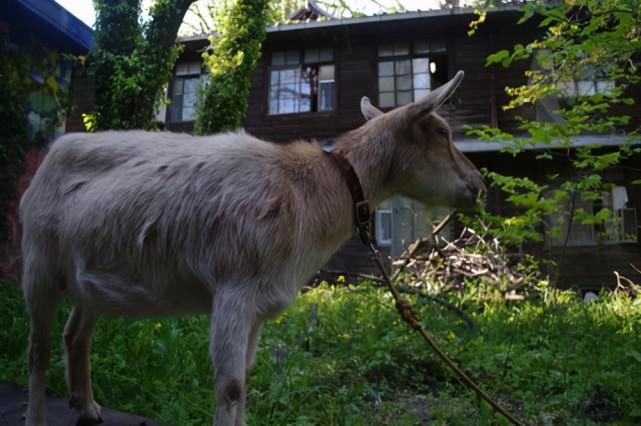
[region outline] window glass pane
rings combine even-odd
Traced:
[[[188,64],[188,70],[189,74],[200,74],[202,69],[201,64],[199,61],[193,61]]]
[[[411,64],[410,60],[401,60],[399,61],[395,61],[395,71],[396,75],[400,75],[409,74],[411,73]]]
[[[177,95],[172,98],[171,108],[172,114],[171,112],[171,117],[172,121],[177,122],[182,121],[182,95]]]
[[[415,58],[417,59],[413,59],[413,71],[415,74],[420,73],[427,73],[429,70],[429,59],[427,58]]]
[[[576,94],[576,90],[575,85],[573,81],[562,81],[564,82],[559,82],[557,83],[557,87],[563,92],[565,96],[575,96]]]
[[[182,62],[184,63],[178,63],[176,67],[176,75],[183,75],[188,74],[188,63]]]
[[[309,49],[305,49],[304,58],[304,62],[307,63],[311,63],[318,62],[319,60],[319,49],[317,48],[307,48]]]
[[[200,80],[199,78],[190,78],[184,80],[183,92],[186,94],[190,94],[197,93]]]
[[[324,65],[319,67],[318,79],[321,81],[334,80],[334,65]]]
[[[284,70],[280,71],[280,76],[281,84],[285,84],[292,83],[296,81],[297,81],[298,74],[298,70],[296,69],[287,69],[289,70]]]
[[[392,44],[388,44],[383,44],[379,46],[378,51],[378,55],[381,56],[393,56],[394,54],[394,49]]]
[[[320,82],[319,85],[318,108],[318,111],[328,111],[334,109],[334,82]]]
[[[394,78],[392,77],[382,77],[384,78],[379,78],[379,91],[383,92],[384,91],[394,91]]]
[[[307,112],[311,111],[311,101],[310,97],[303,97],[305,98],[301,98],[299,103],[298,104],[298,110],[295,112]]]
[[[284,52],[282,51],[274,51],[272,54],[272,65],[284,65],[285,63],[285,59]]]
[[[410,91],[406,91],[402,92],[397,92],[396,99],[397,106],[398,105],[404,105],[409,103],[412,102],[412,92]]]
[[[275,70],[276,71],[271,71],[271,79],[270,77],[271,84],[272,86],[277,85],[278,85],[280,72]]]
[[[391,107],[395,106],[395,99],[394,94],[393,92],[389,92],[387,93],[380,93],[379,96],[379,106],[384,108],[387,107]]]
[[[396,90],[411,90],[412,88],[412,81],[411,76],[407,75],[408,76],[404,76],[396,77]]]
[[[613,89],[614,89],[615,85],[614,81],[598,81],[596,84],[597,89],[597,93],[606,94],[610,93]]]
[[[272,114],[278,114],[278,91],[276,88],[272,88],[269,92],[269,113]]]
[[[378,69],[379,77],[392,76],[394,75],[394,63],[390,61],[391,62],[380,62],[378,65]]]
[[[417,89],[415,90],[414,91],[414,100],[418,100],[429,94],[429,90],[425,89]]]
[[[178,95],[182,95],[183,89],[183,81],[185,81],[181,78],[179,79],[174,80],[173,92],[174,96]]]
[[[281,87],[280,94],[280,98],[283,99],[290,100],[295,98],[293,97],[297,97],[299,96],[298,85],[296,84],[282,84]]]
[[[578,81],[578,94],[581,96],[587,96],[594,95],[595,93],[595,85],[593,81]]]
[[[299,92],[301,96],[309,97],[312,92],[310,82],[304,81],[303,83],[302,81],[300,88],[300,92]]]
[[[196,118],[196,108],[192,106],[191,107],[183,106],[182,117],[182,121],[194,121]]]
[[[413,87],[416,89],[429,89],[430,87],[430,75],[428,74],[421,73],[419,74],[414,74],[413,79]]]
[[[279,104],[279,113],[282,114],[292,113],[295,112],[294,107],[294,103],[293,99],[280,99]]]
[[[288,50],[286,53],[285,63],[288,65],[299,64],[300,60],[299,55],[299,51],[297,50]]]
[[[421,40],[419,41],[415,41],[414,44],[414,53],[419,54],[424,54],[429,53],[429,42],[425,40]]]
[[[333,60],[333,49],[331,48],[321,48],[319,54],[319,60],[323,62]]]
[[[395,43],[394,44],[394,55],[396,56],[409,54],[408,43],[406,42],[397,42]]]

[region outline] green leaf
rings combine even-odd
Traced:
[[[630,352],[626,352],[626,355],[633,358],[640,363],[641,363],[641,353],[640,353],[636,351],[628,351]]]
[[[510,52],[508,50],[504,49],[490,55],[486,58],[486,62],[485,66],[488,66],[497,63],[502,63],[510,56]],[[504,66],[506,66],[505,63]]]

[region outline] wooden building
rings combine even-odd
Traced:
[[[453,126],[455,142],[477,166],[507,174],[537,178],[549,172],[568,173],[568,165],[559,159],[544,163],[535,160],[536,151],[515,158],[500,152],[502,145],[473,139],[465,135],[464,125],[492,125],[508,131],[516,131],[516,114],[529,119],[554,120],[553,105],[542,104],[514,111],[503,111],[501,107],[509,101],[503,88],[525,83],[523,70],[531,68],[532,63],[518,62],[508,68],[485,65],[486,56],[501,49],[509,49],[516,43],[526,44],[540,33],[536,20],[516,25],[522,13],[514,9],[489,12],[485,21],[472,37],[467,34],[469,22],[477,18],[470,9],[401,13],[346,19],[318,16],[318,10],[297,10],[298,16],[306,20],[269,27],[259,64],[252,75],[252,88],[244,128],[253,135],[278,143],[298,139],[329,140],[364,123],[359,106],[361,96],[367,96],[384,111],[408,103],[448,80],[458,70],[466,71],[463,83],[441,112]],[[588,288],[614,284],[613,270],[632,275],[631,263],[641,268],[641,246],[638,242],[641,205],[641,187],[629,184],[640,177],[639,157],[605,173],[606,180],[616,185],[607,198],[614,214],[621,216],[627,238],[612,237],[604,242],[594,226],[576,224],[572,226],[561,269],[560,283]],[[201,54],[209,45],[206,35],[182,38],[184,49],[176,66],[168,91],[171,102],[164,113],[168,130],[191,132],[195,118],[199,85],[208,78],[202,66]],[[422,207],[408,200],[396,199],[385,203],[375,216],[376,237],[387,253],[397,256],[403,246],[428,230]],[[330,263],[327,269],[353,271],[368,271],[372,268],[365,250],[357,239],[352,239]],[[586,136],[573,139],[574,147],[598,142],[606,147],[621,144],[624,136]],[[490,191],[488,202],[494,212],[510,212],[497,191]],[[612,82],[578,81],[577,90],[605,90]],[[620,111],[632,115],[637,125],[641,120],[639,109]],[[559,244],[548,240],[545,248],[554,251]]]

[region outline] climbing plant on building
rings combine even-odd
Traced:
[[[268,22],[268,0],[228,0],[221,3],[214,13],[214,17],[217,35],[210,38],[211,48],[203,54],[204,60],[211,74],[209,81],[201,90],[201,95],[195,127],[197,133],[202,134],[238,128],[246,114],[251,86],[250,74],[260,57],[261,45],[265,36],[265,29]]]
[[[89,54],[89,68],[95,79],[96,101],[95,110],[90,117],[94,130],[117,129],[152,128],[154,124],[154,114],[161,99],[163,89],[168,82],[179,51],[175,43],[178,30],[189,7],[196,0],[155,0],[149,11],[149,19],[141,22],[141,0],[93,0],[97,14],[95,28],[95,47]]]

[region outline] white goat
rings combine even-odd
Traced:
[[[24,272],[22,286],[31,325],[29,353],[29,398],[26,425],[46,425],[45,381],[55,310],[64,294],[74,305],[63,334],[67,355],[67,380],[72,404],[80,410],[79,423],[96,425],[100,420],[100,406],[94,401],[90,378],[90,344],[92,331],[99,314],[140,317],[211,312],[210,350],[214,367],[216,406],[215,425],[243,425],[247,378],[253,366],[262,323],[290,305],[304,284],[352,234],[352,198],[339,170],[317,143],[299,142],[280,145],[262,141],[241,132],[199,137],[178,134],[125,131],[88,134],[68,134],[55,142],[22,200]],[[449,82],[419,101],[383,114],[363,98],[360,109],[369,121],[360,128],[338,137],[335,143],[354,167],[366,196],[372,204],[399,193],[430,205],[465,207],[472,205],[483,186],[481,174],[453,145],[448,124],[434,112],[449,98],[464,76],[461,71]]]

